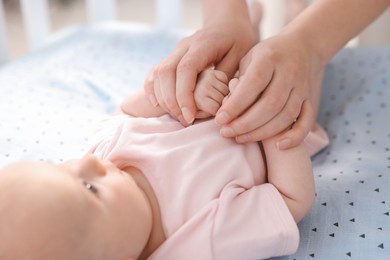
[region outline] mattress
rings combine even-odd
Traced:
[[[173,50],[183,32],[169,32],[142,26],[133,26],[123,23],[108,23],[87,27],[79,27],[58,35],[43,47],[0,68],[0,167],[18,160],[44,160],[56,163],[81,156],[85,151],[91,135],[96,124],[115,110],[120,101],[135,90],[143,86],[143,81],[150,67],[157,63]],[[330,146],[312,158],[316,184],[316,200],[312,210],[299,224],[301,239],[298,251],[293,255],[274,259],[390,259],[390,102],[390,47],[358,47],[342,49],[327,66],[323,83],[322,100],[318,120],[330,136]]]

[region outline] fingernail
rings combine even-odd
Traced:
[[[235,134],[234,130],[230,127],[223,127],[222,129],[221,127],[220,134],[224,137],[234,137],[235,135]]]
[[[220,112],[222,113],[218,113],[215,119],[216,123],[220,125],[226,124],[229,121],[230,117],[226,112]]]
[[[157,107],[158,106],[158,102],[155,96],[151,94],[149,95],[149,99],[151,103],[154,107]]]
[[[238,85],[239,81],[237,78],[233,78],[229,83],[228,85],[230,93],[231,92],[233,92],[237,85]]]
[[[284,139],[279,142],[277,142],[277,147],[279,150],[283,150],[289,148],[291,144],[292,143],[290,139]]]
[[[227,102],[228,96],[225,96],[223,99],[222,104],[225,104],[226,100]]]
[[[250,135],[248,134],[243,134],[245,135],[241,135],[236,137],[236,141],[239,143],[246,143],[251,141],[252,139]]]
[[[190,112],[188,108],[184,107],[181,110],[184,118],[185,120],[188,124],[192,124],[193,120],[194,122],[194,117]]]
[[[184,126],[188,126],[188,124],[184,119],[182,115],[179,115],[178,118],[179,122]]]

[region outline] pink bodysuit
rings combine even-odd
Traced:
[[[95,145],[91,151],[102,160],[109,160],[119,167],[134,166],[140,169],[145,175],[153,188],[159,203],[165,232],[167,239],[148,259],[176,260],[189,259],[261,259],[294,253],[298,247],[299,235],[297,226],[282,197],[274,186],[266,182],[264,159],[257,143],[245,144],[238,144],[233,140],[220,137],[219,128],[212,120],[200,121],[186,128],[168,116],[156,118],[136,118],[125,115],[119,115],[104,121],[93,140]],[[305,141],[313,154],[327,144],[326,134],[318,127],[318,131],[310,133]]]

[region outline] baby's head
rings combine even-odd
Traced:
[[[26,258],[37,259],[123,259],[136,258],[142,251],[148,240],[151,228],[151,211],[146,196],[134,181],[130,175],[121,171],[109,163],[102,163],[94,157],[87,156],[82,159],[72,161],[59,165],[55,165],[43,162],[21,162],[12,164],[0,170],[0,259],[22,259]]]

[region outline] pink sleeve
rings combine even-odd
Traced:
[[[262,259],[277,256],[285,255],[294,253],[297,249],[299,242],[299,232],[296,224],[282,197],[275,187],[271,184],[267,183],[262,185],[256,186],[248,190],[238,187],[233,188],[228,190],[225,194],[221,194],[220,200],[215,218],[213,230],[213,237],[214,259]]]

